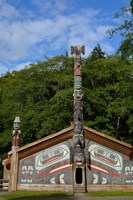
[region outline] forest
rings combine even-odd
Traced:
[[[74,64],[73,57],[68,56],[68,51],[64,55],[60,55],[50,58],[47,57],[43,62],[37,62],[19,71],[8,72],[0,76],[0,178],[2,178],[2,160],[6,158],[8,153],[11,149],[11,143],[13,127],[13,123],[15,116],[20,116],[21,122],[21,144],[22,146],[29,143],[61,130],[69,126],[73,120],[73,68]],[[83,102],[84,124],[87,126],[125,142],[133,144],[133,20],[132,16],[133,12],[133,2],[132,0],[127,14],[127,8],[122,8],[120,13],[115,16],[118,17],[127,17],[120,26],[114,29],[108,30],[109,37],[114,37],[115,33],[122,34],[123,40],[116,54],[108,55],[102,50],[99,44],[92,50],[91,54],[81,59],[82,68]]]

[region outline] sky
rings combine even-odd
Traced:
[[[114,13],[118,12],[122,6],[129,6],[130,0],[0,0],[0,75],[15,70],[20,70],[31,63],[35,63],[38,61],[44,61],[46,56],[51,57],[63,54],[67,51],[70,53],[70,46],[79,45],[85,45],[85,56],[88,56],[93,49],[99,43],[101,47],[108,55],[114,53],[120,44],[121,40],[119,35],[111,39],[107,33],[106,33],[108,29],[116,27],[120,25],[121,21],[117,19],[114,19]]]

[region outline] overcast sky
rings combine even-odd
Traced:
[[[52,57],[51,56],[63,54],[67,51],[71,52],[70,51],[70,45],[85,45],[86,49],[86,55],[87,57],[94,47],[98,44],[100,44],[103,50],[108,54],[115,53],[116,50],[120,43],[121,38],[118,36],[110,40],[106,32],[109,28],[118,26],[122,21],[114,19],[114,13],[120,10],[121,6],[128,6],[130,1],[131,0],[0,0],[0,74],[4,74],[5,72],[14,70],[18,70],[31,63],[35,63],[37,61],[43,61],[46,56]]]

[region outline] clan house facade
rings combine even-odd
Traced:
[[[4,175],[3,179],[9,180],[9,191],[24,190],[54,190],[80,192],[85,192],[95,190],[106,190],[110,189],[115,190],[133,190],[133,146],[115,139],[109,136],[105,135],[85,126],[83,117],[82,86],[81,55],[85,53],[85,46],[71,46],[71,53],[74,57],[74,91],[73,95],[74,99],[74,121],[71,126],[57,133],[48,136],[22,147],[19,147],[21,134],[20,127],[20,118],[16,117],[13,124],[12,143],[12,149],[8,154],[8,158],[3,161],[4,171]]]

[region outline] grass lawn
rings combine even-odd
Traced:
[[[8,193],[3,194],[5,193],[2,194],[1,192],[0,197],[1,197],[5,199],[14,200],[20,199],[18,200],[25,199],[34,199],[37,198],[35,199],[47,198],[45,199],[49,198],[53,198],[54,196],[54,198],[58,197],[56,198],[65,197],[70,197],[74,195],[71,193],[55,192],[38,191],[37,191],[18,191],[14,192]]]
[[[107,197],[111,196],[109,197],[114,196],[133,196],[133,192],[129,192],[117,191],[98,191],[94,192],[88,192],[87,195],[91,197],[106,197],[109,196]]]
[[[16,191],[18,192],[6,193],[4,194],[0,193],[0,197],[4,198],[5,199],[12,200],[16,200],[33,199],[38,199],[47,198],[45,199],[52,198],[69,197],[73,197],[75,196],[71,193],[55,192],[37,191]],[[133,192],[129,192],[115,191],[100,191],[96,192],[90,192],[86,193],[85,197],[86,196],[91,197],[105,197],[109,196],[107,197],[116,196],[133,196]]]

